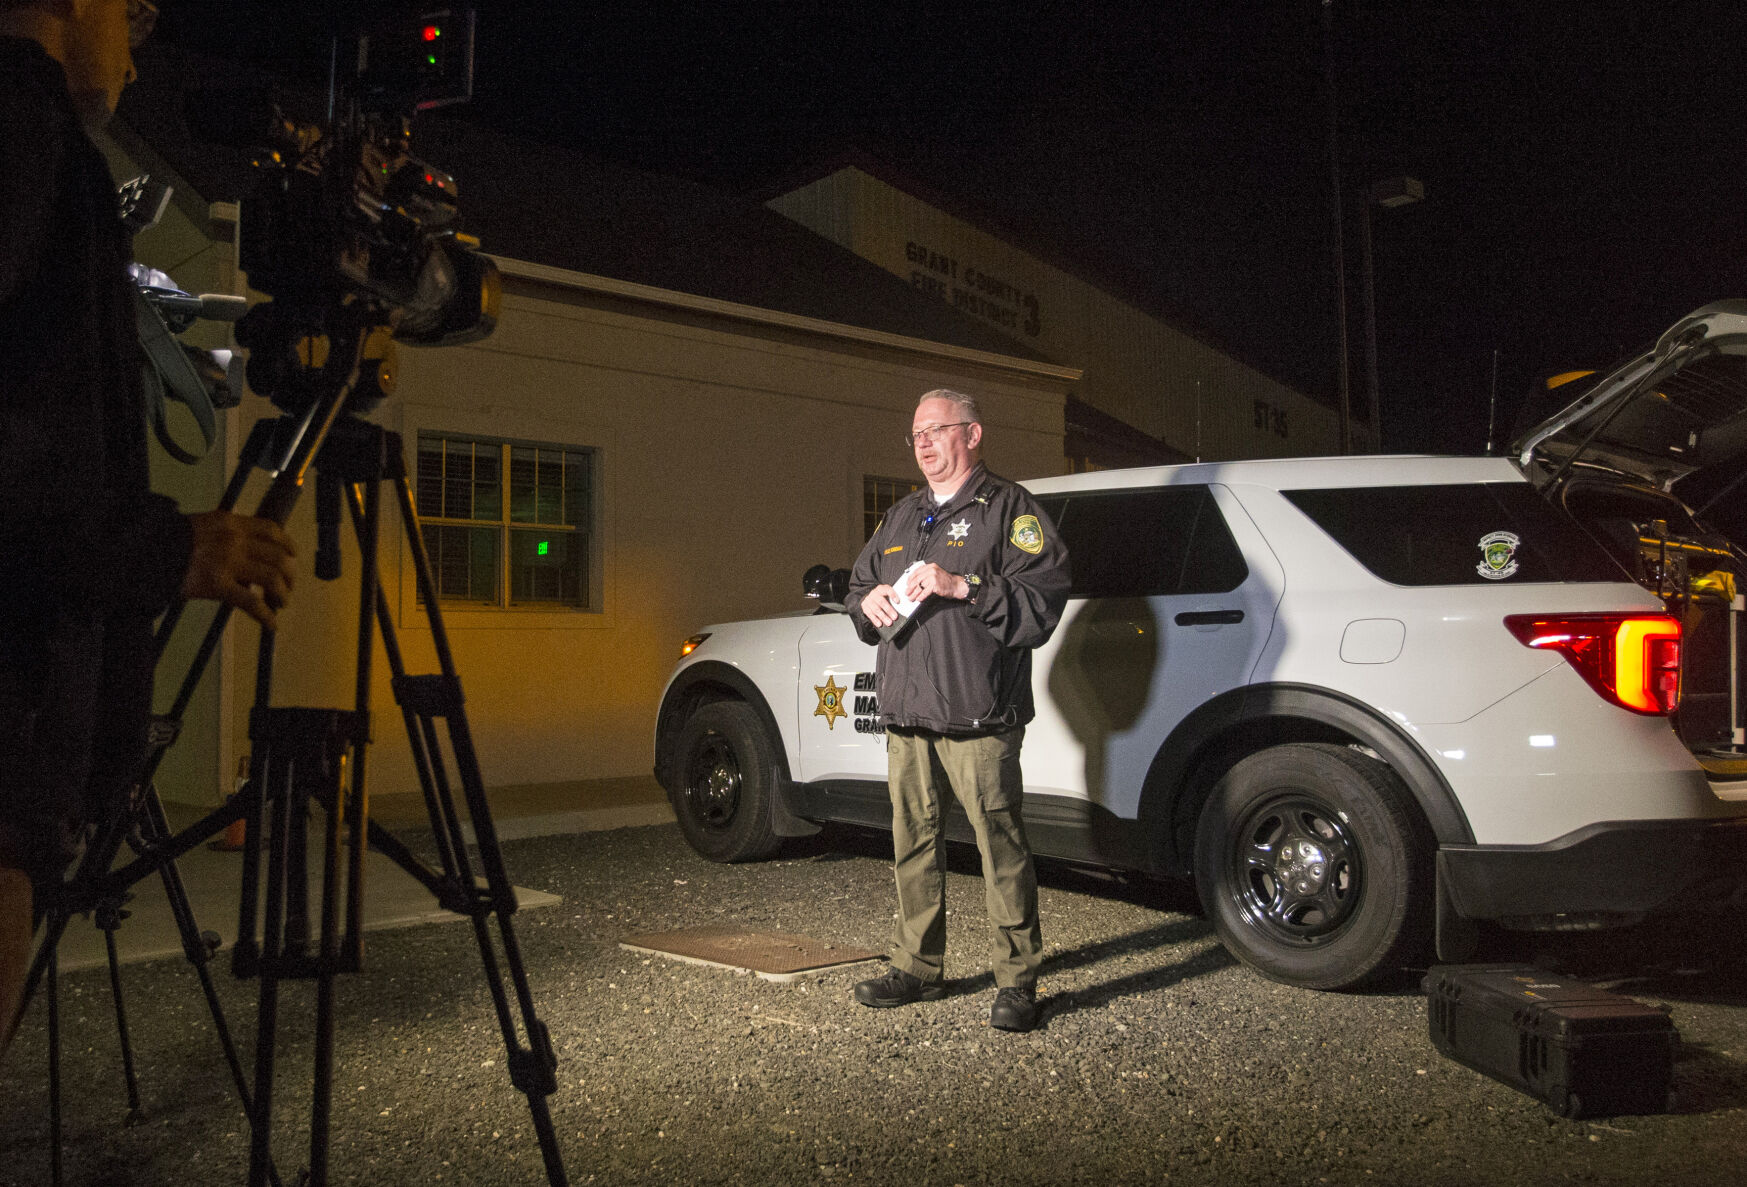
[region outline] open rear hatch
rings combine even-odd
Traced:
[[[1747,538],[1747,301],[1731,300],[1704,307],[1672,326],[1650,349],[1627,360],[1513,443],[1512,451],[1526,476],[1588,531],[1644,586],[1657,594],[1683,623],[1682,696],[1674,726],[1690,749],[1719,759],[1747,757],[1747,702],[1741,690],[1747,640],[1742,591],[1747,589],[1747,554],[1735,541]]]

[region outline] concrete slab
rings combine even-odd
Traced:
[[[487,792],[499,841],[670,823],[675,819],[662,790],[650,775],[497,787]],[[240,852],[216,852],[202,846],[179,859],[178,866],[198,927],[219,933],[228,948],[236,933],[242,859]],[[366,931],[465,918],[440,908],[425,887],[386,858],[371,852],[366,858]],[[130,916],[116,932],[118,955],[124,963],[181,954],[182,947],[160,878],[154,877],[137,885],[128,908]],[[429,827],[423,797],[414,793],[371,796],[371,818],[409,842]],[[88,919],[73,919],[64,936],[58,953],[63,970],[100,966],[106,961],[103,933]],[[208,808],[167,801],[165,808],[173,829],[185,827],[203,816]],[[519,886],[515,889],[520,910],[534,909],[561,901],[555,896]],[[463,828],[468,843],[474,843],[471,827]]]
[[[675,819],[663,790],[651,776],[627,777],[502,786],[488,791],[494,824],[500,841],[670,823]],[[428,814],[420,794],[372,795],[371,816],[393,830],[428,827]],[[474,841],[470,827],[463,828],[469,843]]]
[[[623,949],[755,975],[770,981],[785,982],[802,979],[823,970],[879,960],[883,953],[833,943],[793,933],[756,931],[737,927],[706,926],[659,933],[641,933],[626,937],[619,945]]]
[[[237,934],[237,917],[242,881],[242,852],[216,852],[201,846],[176,863],[198,927],[219,933],[228,949]],[[365,931],[466,918],[440,907],[427,889],[387,858],[370,851],[365,860]],[[118,956],[125,963],[155,959],[184,951],[160,876],[139,883],[127,908],[129,916],[115,933]],[[61,968],[67,971],[103,965],[107,960],[103,932],[90,920],[75,917],[64,934],[58,954]],[[560,898],[545,892],[515,887],[519,909],[526,910],[556,904]],[[311,899],[319,894],[319,876],[311,881]]]

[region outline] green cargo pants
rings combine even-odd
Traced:
[[[989,736],[958,738],[919,731],[887,730],[889,788],[893,806],[894,867],[899,905],[890,964],[931,984],[942,981],[945,940],[945,792],[955,795],[970,821],[981,854],[987,914],[994,933],[992,963],[997,987],[1034,988],[1042,951],[1035,870],[1021,818],[1022,779],[1019,759],[1024,727]]]

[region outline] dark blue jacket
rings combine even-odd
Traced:
[[[1061,617],[1069,586],[1068,553],[1054,526],[1027,490],[978,466],[946,505],[937,505],[929,488],[911,494],[892,507],[853,566],[846,607],[865,643],[879,642],[879,635],[861,611],[861,600],[876,584],[896,585],[902,572],[917,560],[932,561],[947,571],[977,579],[969,601],[931,597],[917,610],[912,626],[893,641],[880,643],[876,667],[881,724],[888,727],[917,728],[957,735],[993,732],[1028,723],[1035,714],[1031,685],[1031,650],[1047,641]]]

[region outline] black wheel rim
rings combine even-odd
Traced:
[[[688,765],[685,786],[686,809],[694,821],[705,828],[719,830],[728,828],[733,822],[740,800],[743,777],[737,754],[724,735],[709,732],[694,748]]]
[[[1359,841],[1341,815],[1312,795],[1297,793],[1275,798],[1249,812],[1234,832],[1229,873],[1239,912],[1248,924],[1279,941],[1300,947],[1329,941],[1346,927],[1357,910],[1363,887],[1363,863]]]

